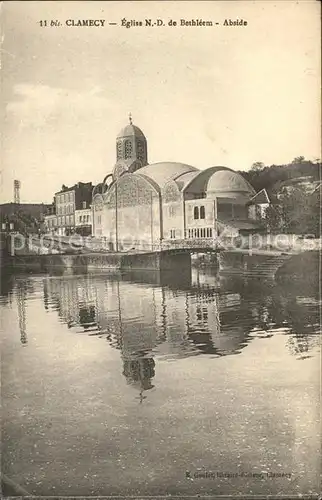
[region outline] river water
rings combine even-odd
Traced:
[[[52,276],[27,276],[3,277],[3,287],[0,301],[2,340],[2,471],[11,482],[33,495],[211,495],[306,494],[320,492],[320,391],[319,298],[317,290],[281,285],[271,282],[219,277],[212,269],[192,270],[192,277],[160,277],[152,273],[124,275],[100,274]]]

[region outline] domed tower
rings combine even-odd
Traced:
[[[147,141],[142,131],[137,126],[133,125],[131,114],[129,116],[129,124],[123,128],[117,136],[116,145],[116,150],[117,160],[113,172],[114,181],[121,176],[124,172],[134,172],[140,168],[147,165]]]

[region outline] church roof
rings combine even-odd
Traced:
[[[131,123],[130,123],[124,127],[119,133],[117,136],[117,138],[129,137],[133,137],[133,136],[145,138],[145,137],[141,129]]]
[[[173,162],[162,162],[153,164],[140,168],[136,173],[138,175],[143,175],[149,178],[161,187],[163,187],[170,179],[174,180],[184,174],[191,172],[196,172],[199,170],[192,166],[181,163]]]
[[[207,192],[207,186],[212,175],[217,172],[221,170],[231,170],[226,167],[222,166],[214,166],[203,170],[197,171],[195,175],[187,179],[183,188],[179,188],[186,192],[203,193]],[[182,180],[184,176],[183,176],[178,179],[178,182]]]
[[[180,191],[182,191],[188,183],[194,179],[200,172],[199,170],[195,171],[190,171],[181,175],[178,177],[177,177],[175,181]]]
[[[253,204],[265,204],[270,203],[270,200],[267,193],[266,189],[262,189],[251,198],[250,203]]]
[[[221,218],[218,222],[225,225],[225,226],[229,226],[233,228],[235,228],[239,230],[255,230],[260,228],[260,225],[258,221],[242,220],[236,220]]]
[[[207,186],[207,192],[237,192],[241,193],[244,192],[251,194],[256,194],[253,188],[243,177],[243,176],[234,171],[230,169],[224,169],[215,171],[209,179]]]

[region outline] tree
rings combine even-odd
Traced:
[[[305,161],[305,157],[303,156],[297,156],[299,157],[295,157],[292,161],[292,164],[300,164],[304,162]]]
[[[252,164],[251,171],[256,172],[262,171],[265,167],[265,166],[263,162],[255,162]]]
[[[320,193],[317,191],[311,195],[307,194],[300,189],[295,189],[290,192],[282,195],[279,200],[279,205],[278,212],[279,216],[278,223],[280,224],[279,228],[282,232],[289,233],[299,234],[303,235],[308,234],[312,234],[317,237],[319,236],[320,214]],[[272,221],[271,224],[274,223],[274,218],[271,214]]]
[[[268,231],[274,233],[283,232],[285,223],[283,213],[283,209],[282,205],[272,205],[272,204],[266,209],[265,214],[265,220],[267,227]]]

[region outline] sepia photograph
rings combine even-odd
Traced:
[[[321,249],[321,3],[315,0],[67,1],[15,1],[0,3],[1,131],[0,209],[1,457],[1,497],[141,499],[321,499]]]

